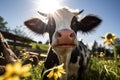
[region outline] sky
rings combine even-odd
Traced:
[[[102,19],[103,20],[102,22],[96,30],[88,34],[84,34],[78,33],[77,36],[78,40],[83,39],[83,43],[84,41],[86,44],[94,42],[95,40],[99,42],[102,42],[102,38],[101,40],[100,36],[104,36],[105,34],[110,32],[116,34],[116,36],[120,38],[120,0],[62,0],[61,5],[64,6],[68,6],[69,8],[76,9],[84,9],[84,11],[81,15],[81,17],[86,15],[88,14],[92,14],[96,15]],[[38,10],[40,5],[38,5],[40,0],[0,0],[0,17],[1,15],[4,19],[4,20],[8,22],[7,26],[12,29],[13,29],[17,26],[21,26],[25,27],[23,23],[24,23],[24,21],[32,17],[34,17],[38,16],[37,10]],[[39,41],[39,40],[43,42],[44,44],[48,39],[48,35],[33,35],[33,33],[31,32],[27,32],[26,30],[26,34],[31,36],[34,40]],[[45,1],[50,1],[48,0],[42,0]],[[54,3],[51,5],[55,5]],[[46,3],[45,6],[47,6]]]

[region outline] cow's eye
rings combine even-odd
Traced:
[[[71,22],[71,27],[76,33],[77,27],[77,18],[74,16]]]
[[[72,25],[75,26],[76,25],[76,21],[72,22]]]
[[[71,25],[76,25],[77,23],[77,18],[74,16],[71,22]]]

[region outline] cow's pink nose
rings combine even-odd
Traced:
[[[73,41],[76,37],[75,38],[75,33],[73,31],[66,29],[62,29],[64,30],[57,31],[55,35],[55,38],[62,41],[69,42]]]

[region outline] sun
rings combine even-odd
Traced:
[[[47,13],[51,13],[54,12],[54,11],[62,6],[62,4],[61,4],[63,0],[35,0],[35,7],[38,11]]]

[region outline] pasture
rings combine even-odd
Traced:
[[[91,52],[91,57],[90,62],[89,62],[87,71],[85,75],[83,76],[85,76],[85,80],[120,80],[120,55],[117,55],[116,59],[113,57],[115,56],[109,57],[104,56],[104,54],[99,54],[98,56],[94,56]],[[30,76],[22,77],[21,77],[17,80],[42,80],[42,76],[41,75],[42,69],[44,65],[43,62],[44,64],[44,60],[40,60],[38,64],[36,66],[32,66],[30,70],[30,74],[31,74]],[[35,48],[45,50],[47,51],[49,49],[49,45],[47,44],[41,44],[31,43],[32,47],[32,49],[37,49]],[[71,77],[67,80],[75,80],[75,79]],[[40,53],[45,55],[47,54],[45,53]],[[1,78],[2,77],[4,76],[0,76],[0,80]],[[21,59],[20,57],[19,60],[21,60]],[[24,59],[24,58],[22,59],[23,61]],[[11,77],[13,76],[12,74]],[[5,80],[7,79],[2,79]]]
[[[114,60],[106,60],[103,58],[92,57],[89,64],[89,68],[87,74],[85,76],[86,79],[84,80],[120,80],[120,59],[116,61]],[[31,69],[31,76],[26,78],[20,79],[23,80],[41,80],[41,70],[43,66],[43,62],[41,61],[40,60],[39,64]],[[75,80],[71,78],[71,79],[68,80]]]

